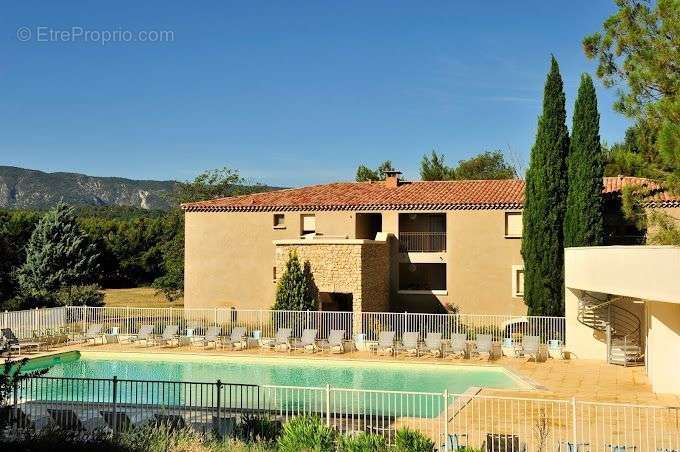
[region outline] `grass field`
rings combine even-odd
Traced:
[[[173,302],[169,302],[160,294],[157,295],[155,289],[147,287],[141,287],[139,288],[113,289],[108,289],[104,290],[105,294],[104,302],[106,306],[116,307],[120,306],[143,307],[183,307],[183,299],[179,299]]]

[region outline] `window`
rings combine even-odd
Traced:
[[[315,215],[301,215],[301,232],[304,236],[306,234],[315,233],[316,231]]]
[[[283,214],[274,214],[273,217],[273,227],[276,229],[284,229],[285,227],[285,215]]]
[[[399,293],[414,293],[425,292],[437,294],[445,294],[446,290],[446,264],[426,263],[399,263]]]
[[[505,236],[509,238],[522,237],[522,231],[523,227],[522,220],[522,212],[505,212]]]
[[[524,265],[512,265],[512,297],[523,297],[524,293]]]
[[[277,278],[277,267],[275,266],[273,266],[273,281],[276,282]]]

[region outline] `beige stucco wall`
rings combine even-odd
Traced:
[[[645,358],[648,376],[655,392],[680,393],[680,381],[677,377],[680,358],[680,274],[680,247],[662,246],[616,246],[610,247],[570,248],[565,250],[566,320],[566,334],[567,348],[578,358],[606,360],[606,344],[601,336],[577,320],[578,294],[582,290],[635,298],[644,300],[644,312],[640,315],[646,352]]]
[[[471,210],[447,212],[447,226],[448,296],[442,300],[458,305],[462,312],[486,314],[526,314],[526,306],[521,298],[512,297],[512,265],[523,265],[521,254],[521,238],[505,238],[505,210]]]
[[[273,268],[275,264],[275,251],[274,240],[297,239],[300,233],[300,216],[308,212],[285,212],[285,229],[273,229],[273,212],[242,213],[222,212],[187,212],[185,236],[185,307],[233,306],[247,308],[270,308],[274,295]],[[398,255],[394,243],[389,246],[392,264],[389,274],[392,310],[418,312],[435,312],[443,310],[443,304],[455,302],[466,313],[525,314],[526,309],[521,298],[512,298],[512,265],[523,263],[520,254],[521,240],[504,238],[505,215],[503,210],[447,211],[447,252],[437,256],[419,256],[420,261],[447,262],[447,295],[398,295]],[[316,217],[316,230],[321,236],[355,238],[355,212],[313,212]],[[382,216],[382,231],[399,235],[399,211],[383,211]]]
[[[647,343],[646,362],[648,375],[654,392],[663,393],[680,393],[680,304],[660,302],[645,302],[647,313]],[[680,295],[677,302],[680,303]]]

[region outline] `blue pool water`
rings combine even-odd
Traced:
[[[451,395],[463,393],[472,386],[504,389],[527,388],[526,384],[500,367],[443,365],[420,363],[371,362],[294,358],[276,358],[256,356],[212,356],[127,353],[70,352],[58,355],[31,360],[23,371],[48,368],[47,378],[32,379],[20,388],[20,397],[25,400],[46,401],[69,401],[78,404],[98,403],[111,404],[113,400],[112,377],[118,378],[115,400],[122,405],[147,405],[166,407],[189,406],[215,407],[219,391],[221,408],[265,409],[277,412],[325,412],[326,398],[330,397],[329,408],[334,412],[432,418],[440,415],[445,406],[441,392],[448,390]],[[325,385],[349,390],[338,389],[326,394]],[[224,385],[218,392],[215,382],[219,379]],[[389,392],[353,391],[351,389],[393,391]],[[198,382],[182,384],[172,382]]]
[[[390,363],[329,360],[255,357],[227,357],[184,355],[157,355],[146,353],[86,353],[72,352],[53,357],[39,358],[31,361],[26,369],[49,368],[47,376],[65,377],[111,378],[116,375],[119,379],[207,382],[214,382],[219,379],[225,383],[317,387],[324,387],[329,383],[332,387],[377,390],[435,392],[447,391],[458,395],[473,386],[503,389],[526,389],[527,385],[500,367],[480,366],[464,366],[411,363]]]

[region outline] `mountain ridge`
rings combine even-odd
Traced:
[[[49,172],[12,166],[0,166],[0,208],[48,209],[61,200],[72,205],[95,206],[126,206],[152,210],[167,210],[173,206],[172,195],[179,182],[171,180],[154,180],[132,179],[113,176],[90,176],[85,174],[70,172]],[[262,187],[268,191],[276,187]]]

